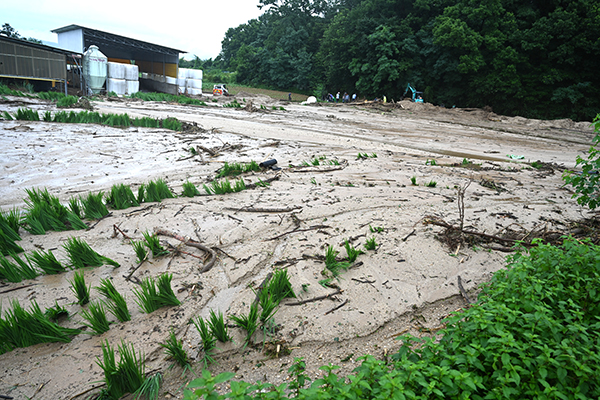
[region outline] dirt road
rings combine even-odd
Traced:
[[[109,190],[113,184],[124,183],[133,187],[162,177],[177,195],[187,180],[202,190],[225,162],[277,160],[278,169],[243,175],[246,184],[273,179],[270,185],[227,195],[180,197],[116,212],[85,231],[52,232],[38,237],[21,230],[23,249],[52,249],[60,260],[66,259],[62,244],[71,236],[83,238],[97,251],[122,264],[118,269],[107,266],[85,270],[86,282],[94,287],[107,277],[127,299],[133,321],[115,324],[103,335],[78,334],[69,344],[42,344],[0,355],[0,394],[20,399],[85,399],[103,376],[96,362],[105,339],[114,347],[123,339],[145,354],[147,371],[160,371],[165,374],[164,398],[182,398],[181,386],[194,377],[170,366],[160,346],[172,329],[184,341],[197,373],[202,369],[198,354],[199,334],[189,322],[193,316],[208,317],[210,309],[229,315],[247,314],[257,286],[275,269],[286,268],[298,299],[283,300],[275,315],[271,338],[258,331],[253,338],[255,346],[243,348],[245,331],[230,327],[234,342],[220,343],[211,372],[235,371],[237,379],[283,382],[294,357],[304,357],[312,379],[320,373],[317,367],[332,362],[350,373],[363,353],[383,357],[398,348],[397,336],[407,331],[418,336],[428,329],[441,328],[443,316],[466,305],[457,287],[458,275],[470,294],[504,264],[506,253],[484,248],[486,244],[448,248],[437,239],[443,228],[424,222],[433,220],[459,224],[457,188],[466,186],[464,225],[491,235],[544,229],[568,232],[570,222],[587,214],[571,198],[569,188],[562,188],[562,167],[573,167],[576,156],[587,151],[593,135],[588,123],[531,120],[503,117],[481,110],[441,109],[428,104],[401,103],[393,105],[302,105],[277,102],[268,98],[241,94],[237,99],[246,109],[221,108],[226,99],[202,107],[137,101],[94,102],[96,112],[175,118],[199,126],[195,131],[177,132],[146,128],[126,128],[17,121],[0,121],[0,148],[3,155],[0,194],[2,210],[24,206],[25,189],[44,186],[66,204],[70,197]],[[201,274],[202,260],[180,253],[146,262],[132,275],[139,279],[168,272],[173,274],[173,288],[183,305],[144,314],[135,303],[134,284],[124,278],[137,263],[130,242],[114,229],[115,225],[130,238],[140,240],[143,232],[162,227],[218,249],[216,266]],[[0,297],[5,310],[14,298],[26,306],[34,299],[44,309],[57,301],[72,313],[65,326],[81,328],[83,319],[69,286],[73,272],[17,283],[0,283]],[[325,252],[330,245],[345,258],[345,240],[360,249],[373,237],[377,250],[366,250],[356,265],[332,281],[334,287],[322,286]],[[55,111],[51,103],[10,97],[0,104],[0,113],[23,107]],[[164,244],[180,245],[179,240],[161,236]],[[200,258],[205,254],[185,245],[185,250]],[[530,167],[530,162],[541,160],[541,169]],[[92,290],[92,300],[100,300],[99,292]],[[514,161],[507,155],[524,156]],[[302,305],[287,305],[305,299]]]

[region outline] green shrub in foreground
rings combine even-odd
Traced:
[[[231,382],[231,392],[222,396],[215,391],[216,384],[233,378],[232,372],[213,377],[205,370],[202,377],[191,382],[183,398],[190,400],[202,397],[218,399],[240,399],[261,398],[261,391],[279,399],[295,397],[306,399],[512,399],[597,399],[600,395],[600,312],[600,246],[568,239],[559,247],[539,243],[526,254],[521,250],[509,257],[507,268],[497,272],[479,295],[479,303],[461,313],[451,316],[438,341],[405,335],[400,350],[387,363],[369,356],[362,357],[362,363],[348,379],[336,376],[334,366],[324,366],[325,376],[302,388],[307,380],[298,358],[289,370],[294,378],[290,383],[279,386]]]

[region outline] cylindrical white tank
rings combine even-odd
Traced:
[[[97,46],[91,45],[83,56],[83,74],[88,86],[94,94],[98,94],[105,84],[107,76],[107,65],[108,61],[106,56],[101,52]]]

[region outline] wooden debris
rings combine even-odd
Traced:
[[[306,304],[306,303],[318,301],[333,297],[334,296],[342,293],[342,290],[338,288],[335,292],[325,295],[319,296],[312,298],[298,301],[290,303],[285,303],[285,305],[290,306],[296,306]]]
[[[188,237],[182,236],[174,232],[169,231],[165,229],[155,228],[154,230],[155,234],[160,235],[168,236],[176,239],[181,241],[188,246],[197,248],[210,254],[211,256],[210,260],[208,261],[200,271],[201,274],[208,271],[212,268],[216,261],[217,256],[214,250]]]
[[[349,301],[347,298],[344,302],[328,311],[323,315],[327,315],[334,312],[335,311],[339,309],[348,303]]]
[[[293,206],[274,208],[266,208],[250,206],[239,208],[231,208],[229,207],[223,208],[227,210],[247,212],[275,213],[279,213],[295,211],[295,210],[302,209],[302,206],[295,205]]]

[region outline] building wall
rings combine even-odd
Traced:
[[[45,50],[32,46],[28,46],[26,42],[22,44],[13,41],[3,40],[0,36],[0,76],[26,78],[44,80],[60,80],[62,81],[66,79],[66,55]]]
[[[58,34],[58,44],[60,48],[73,51],[79,53],[84,53],[83,29],[70,30],[72,31],[63,32]]]

